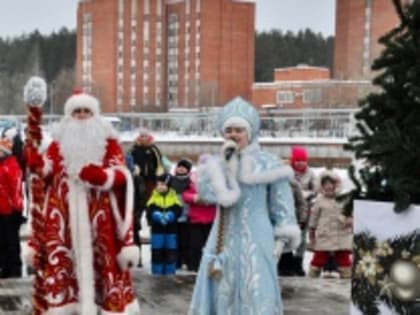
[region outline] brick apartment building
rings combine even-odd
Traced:
[[[254,83],[252,90],[252,102],[259,106],[269,104],[278,108],[343,108],[356,107],[359,99],[373,90],[370,79],[375,75],[370,68],[373,60],[377,58],[383,47],[378,43],[378,39],[388,31],[396,26],[399,20],[391,0],[336,0],[336,26],[334,56],[334,66],[331,79],[328,68],[301,66],[275,70],[275,81],[268,83]]]
[[[372,86],[369,80],[338,80],[330,78],[330,69],[322,67],[313,67],[305,65],[299,65],[294,67],[275,69],[274,78],[274,82],[264,83],[254,83],[252,91],[252,100],[255,105],[262,107],[269,105],[274,106],[279,109],[321,108],[351,108],[357,106],[357,100],[372,90]]]
[[[165,111],[176,108],[192,108],[221,105],[236,95],[251,99],[251,88],[254,78],[254,33],[255,5],[254,1],[238,0],[80,0],[78,8],[77,39],[76,82],[86,90],[99,98],[105,112],[128,112]]]
[[[382,46],[378,43],[378,39],[387,32],[399,24],[399,19],[391,0],[336,0],[336,32],[334,56],[334,64],[333,77],[340,80],[371,79],[375,74],[371,72],[370,68],[373,60],[377,58],[382,50]]]

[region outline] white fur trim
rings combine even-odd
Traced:
[[[293,179],[294,175],[293,169],[288,165],[283,165],[274,169],[271,169],[263,171],[254,171],[254,161],[251,156],[244,155],[241,162],[241,170],[239,180],[246,184],[266,184],[271,183],[280,179]]]
[[[47,310],[44,314],[45,315],[70,315],[79,314],[79,307],[80,307],[79,303],[70,303],[72,304],[68,304],[58,307],[51,308]]]
[[[285,242],[284,252],[292,251],[298,247],[301,241],[301,232],[300,228],[296,225],[285,225],[281,226],[276,226],[274,229],[274,235],[276,239],[280,239]]]
[[[68,180],[69,191],[68,193],[69,207],[70,226],[72,245],[74,252],[74,266],[79,288],[79,293],[80,309],[78,314],[83,315],[87,315],[96,314],[97,310],[95,303],[94,275],[93,266],[93,254],[91,228],[89,217],[87,192],[87,188],[83,185],[72,180]]]
[[[127,305],[124,312],[112,312],[104,310],[101,310],[100,315],[140,315],[140,306],[137,299],[134,299],[131,303]]]
[[[44,164],[42,170],[42,175],[45,177],[49,175],[52,171],[52,161],[48,158],[45,156],[43,156],[43,160]]]
[[[27,265],[33,267],[34,258],[36,253],[35,249],[31,246],[28,245],[23,248],[22,249],[22,259],[26,264]]]
[[[87,108],[91,110],[94,116],[98,116],[100,112],[100,107],[98,99],[90,95],[83,93],[79,94],[73,95],[66,101],[64,108],[64,112],[65,116],[71,116],[72,113],[74,109],[79,108]]]
[[[132,246],[127,246],[123,247],[117,256],[117,261],[121,270],[126,270],[131,268],[137,265],[138,262],[140,257],[140,252],[138,246],[134,245],[130,245]]]
[[[210,179],[211,186],[214,190],[216,197],[218,203],[224,207],[229,207],[236,203],[240,196],[240,189],[236,179],[231,174],[223,172],[221,165],[220,160],[214,158],[208,160],[207,165],[207,169]],[[228,184],[230,187],[229,189]]]
[[[223,124],[223,132],[225,132],[226,128],[231,127],[236,127],[245,128],[247,132],[248,140],[251,139],[251,127],[248,121],[241,117],[235,116],[236,117],[231,117],[226,120]]]
[[[104,184],[100,186],[96,186],[96,188],[102,191],[106,191],[111,189],[114,183],[115,177],[115,169],[113,168],[109,168],[105,170],[107,177],[107,179],[105,183]]]
[[[124,240],[126,235],[131,227],[133,218],[133,202],[134,188],[132,178],[130,173],[128,169],[124,166],[114,166],[110,169],[114,171],[118,170],[122,172],[126,180],[126,191],[125,202],[124,217],[121,216],[115,194],[111,190],[110,197],[112,212],[117,224],[118,236],[120,240]]]

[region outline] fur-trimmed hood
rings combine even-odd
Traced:
[[[323,179],[328,177],[335,181],[336,185],[336,189],[335,190],[336,194],[342,193],[343,187],[342,181],[340,177],[337,173],[330,169],[325,169],[327,170],[322,171],[317,180],[316,186],[318,191],[323,194],[324,192],[321,183]]]

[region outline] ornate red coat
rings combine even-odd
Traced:
[[[110,315],[139,314],[139,307],[134,293],[130,274],[127,267],[127,263],[137,263],[138,249],[133,243],[132,214],[132,205],[133,187],[130,175],[125,166],[122,150],[115,139],[108,139],[102,164],[107,174],[107,182],[100,187],[87,185],[79,179],[71,179],[66,172],[58,143],[54,142],[48,147],[44,161],[43,177],[46,185],[45,196],[45,203],[40,216],[33,219],[38,223],[33,225],[32,236],[28,244],[35,252],[34,264],[37,271],[34,286],[34,311],[39,314],[66,314],[93,315],[98,313]],[[43,233],[40,238],[37,233]]]

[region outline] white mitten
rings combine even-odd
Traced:
[[[122,270],[126,270],[131,268],[137,265],[139,261],[140,256],[140,252],[138,247],[134,245],[130,245],[132,246],[126,246],[122,248],[120,252],[117,256],[117,260],[118,264],[121,269]]]
[[[277,261],[279,260],[282,254],[284,247],[284,242],[281,240],[279,239],[275,241],[275,244],[273,254]]]
[[[221,150],[222,156],[225,161],[229,161],[233,154],[237,149],[237,143],[234,141],[230,139],[226,139],[224,143]]]

